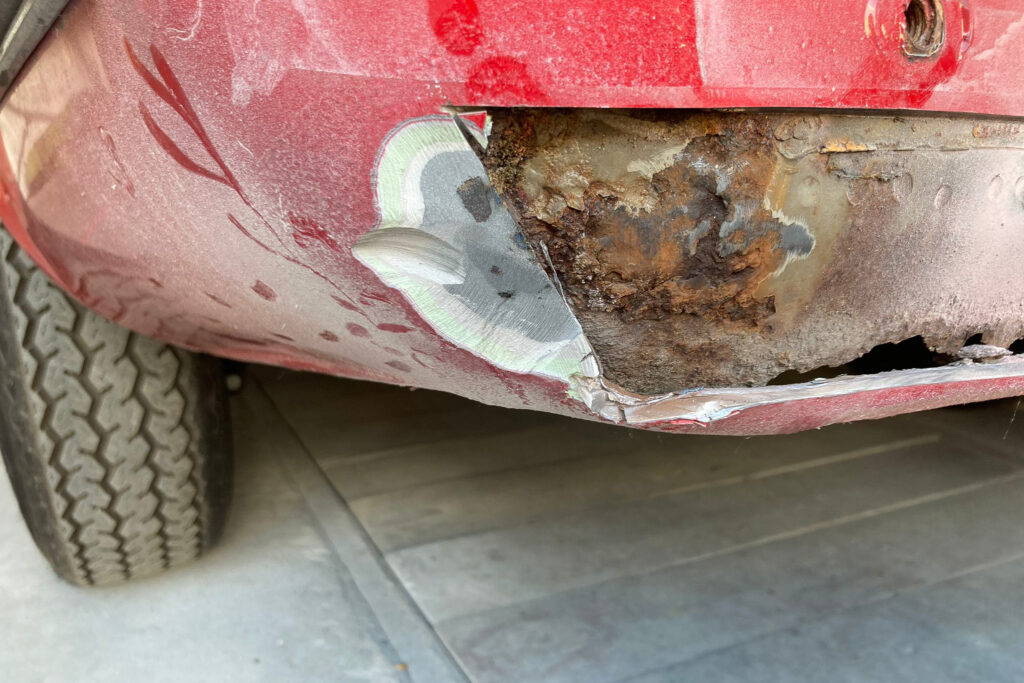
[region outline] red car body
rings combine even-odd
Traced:
[[[363,379],[450,391],[490,404],[555,412],[668,431],[729,434],[780,433],[958,403],[1024,394],[1024,357],[769,387],[693,388],[644,397],[606,382],[569,310],[544,302],[564,330],[550,338],[487,319],[442,291],[447,275],[363,241],[372,230],[411,229],[432,210],[423,175],[439,155],[472,152],[463,132],[479,137],[493,107],[652,108],[805,108],[937,111],[1008,117],[1024,114],[1024,13],[1016,0],[943,1],[944,40],[939,53],[915,60],[901,50],[907,28],[907,0],[762,3],[705,0],[497,2],[490,0],[247,2],[236,0],[75,0],[41,43],[0,107],[1,218],[18,242],[60,285],[95,311],[142,333],[219,356]],[[1024,255],[1024,225],[1019,228],[1011,248]]]

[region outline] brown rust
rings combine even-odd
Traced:
[[[1024,206],[1015,194],[1024,160],[1024,134],[1016,122],[910,117],[754,112],[626,112],[583,110],[497,110],[485,161],[492,181],[544,263],[551,265],[610,379],[635,392],[656,393],[696,386],[762,385],[783,372],[847,363],[876,346],[920,335],[936,352],[955,353],[968,337],[980,332],[988,344],[1005,345],[1024,334],[1024,272],[1009,255],[1024,253]]]
[[[757,123],[739,130],[723,129],[714,118],[694,118],[673,129],[660,125],[658,132],[665,141],[681,136],[688,141],[666,168],[650,173],[650,180],[639,187],[592,178],[578,196],[566,202],[564,193],[546,193],[546,205],[539,210],[523,205],[521,225],[529,240],[546,245],[577,307],[621,312],[625,318],[660,319],[668,315],[688,314],[753,328],[773,312],[772,297],[755,294],[759,286],[784,264],[788,254],[783,237],[794,231],[777,220],[754,197],[764,197],[776,165],[772,131]],[[507,156],[540,144],[533,122],[522,116],[513,123],[518,129],[492,148],[490,168],[499,170],[495,177],[508,178]],[[594,144],[599,144],[608,134],[598,129]],[[553,142],[551,135],[542,135],[545,145]]]

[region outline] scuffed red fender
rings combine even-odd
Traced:
[[[373,227],[386,227],[388,206],[382,207],[380,166],[397,134],[442,116],[442,107],[549,105],[583,107],[726,107],[751,106],[905,108],[1011,115],[1023,113],[1024,12],[1011,2],[944,2],[947,40],[934,59],[908,59],[902,50],[903,3],[891,0],[862,3],[765,3],[756,9],[742,2],[482,2],[446,0],[411,7],[407,2],[308,2],[301,11],[286,3],[184,1],[103,3],[78,0],[52,31],[0,109],[4,192],[0,215],[18,241],[60,284],[91,308],[138,331],[217,355],[379,381],[452,391],[489,403],[612,420],[665,430],[728,433],[781,432],[953,403],[1024,393],[1024,363],[1012,358],[969,377],[943,373],[809,397],[784,387],[769,401],[741,396],[726,410],[691,409],[720,399],[692,392],[679,397],[634,398],[600,386],[599,369],[584,353],[570,363],[551,363],[541,348],[525,364],[479,344],[470,325],[451,332],[352,253]],[[568,330],[557,339],[560,354],[585,345]],[[673,412],[656,412],[677,399],[691,402]]]

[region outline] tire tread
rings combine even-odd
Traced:
[[[230,457],[223,393],[213,359],[188,352],[131,332],[90,312],[57,288],[4,231],[0,231],[4,270],[3,305],[12,313],[4,355],[5,391],[0,394],[7,437],[1,445],[24,516],[39,546],[61,576],[81,585],[116,583],[182,564],[202,555],[219,533],[229,495]]]

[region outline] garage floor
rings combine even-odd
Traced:
[[[234,401],[238,480],[235,505],[222,547],[192,567],[125,587],[80,591],[59,583],[34,551],[6,482],[0,486],[0,680],[23,681],[547,681],[1024,681],[1024,410],[1016,400],[831,428],[793,436],[748,439],[665,436],[480,405],[444,394],[253,368],[245,389]]]

